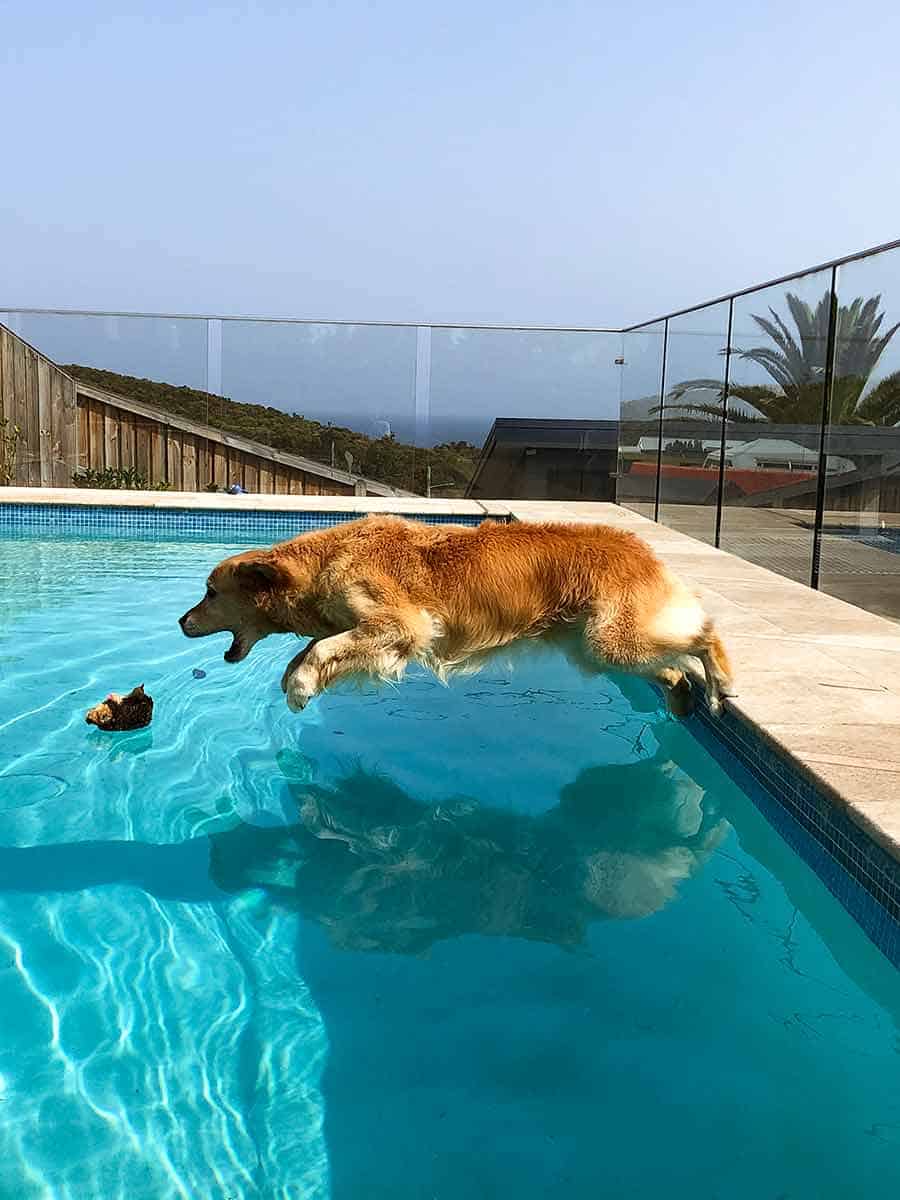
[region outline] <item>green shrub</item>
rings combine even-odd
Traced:
[[[164,491],[169,489],[169,484],[161,481],[155,484],[149,482],[147,478],[135,468],[105,468],[103,469],[86,469],[73,477],[73,482],[76,487],[112,490],[141,490]]]

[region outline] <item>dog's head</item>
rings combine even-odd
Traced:
[[[242,661],[257,642],[271,633],[281,631],[274,615],[274,596],[287,585],[286,573],[272,551],[254,550],[237,555],[220,563],[209,576],[205,595],[201,601],[181,617],[179,623],[185,635],[194,638],[229,631],[234,639],[224,656],[226,662],[235,663]]]

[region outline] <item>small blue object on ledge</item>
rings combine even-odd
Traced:
[[[233,495],[246,494],[244,490],[239,483],[233,483],[227,490],[229,494]]]

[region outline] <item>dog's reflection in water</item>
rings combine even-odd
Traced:
[[[572,947],[582,944],[590,922],[606,918],[638,918],[657,912],[675,897],[678,885],[696,873],[725,835],[728,826],[704,791],[670,762],[659,757],[624,766],[605,765],[587,769],[561,791],[558,806],[536,817],[459,798],[433,807],[413,799],[386,777],[358,770],[333,787],[296,786],[301,822],[289,827],[267,828],[245,825],[211,836],[210,874],[216,885],[227,893],[262,888],[275,904],[296,910],[325,927],[334,946],[350,950],[421,954],[438,941],[470,933],[526,938]]]

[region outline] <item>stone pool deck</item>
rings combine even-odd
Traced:
[[[510,516],[523,521],[601,522],[641,534],[673,569],[699,589],[727,644],[735,666],[735,696],[727,702],[734,713],[756,731],[896,859],[900,859],[900,625],[800,584],[613,504],[581,502],[474,501],[445,499],[279,496],[115,492],[78,489],[0,488],[0,504],[98,505],[217,511],[390,512]]]

